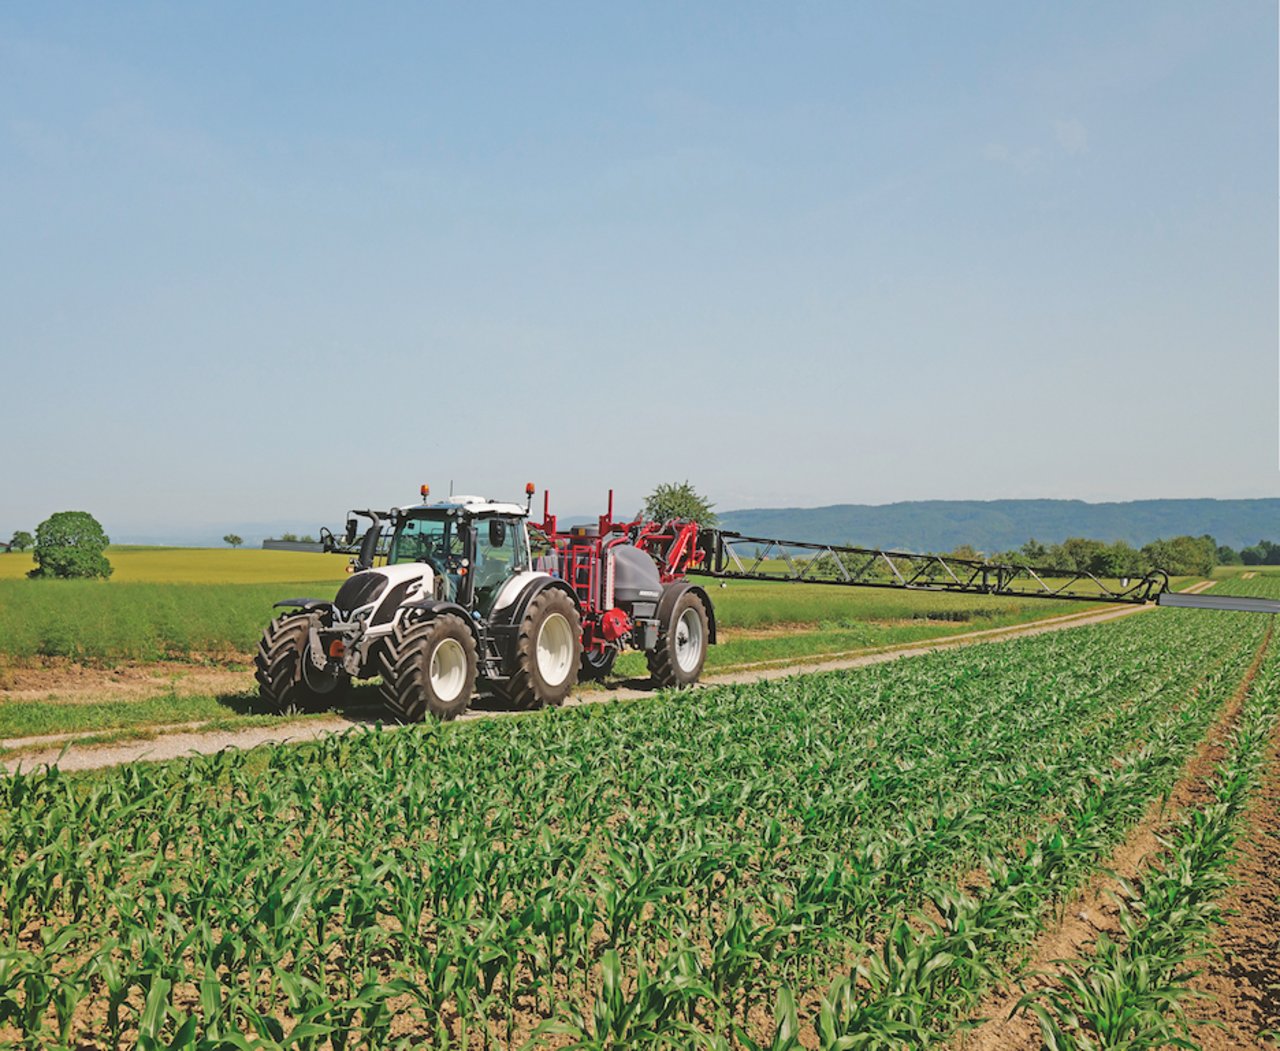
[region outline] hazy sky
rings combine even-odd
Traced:
[[[116,533],[249,521],[338,522],[345,507],[411,502],[419,485],[515,496],[529,479],[552,488],[561,512],[595,512],[611,485],[628,509],[659,481],[690,479],[724,508],[927,498],[1277,496],[1277,19],[1275,3],[1160,3],[453,4],[9,4],[0,9],[0,534],[67,507],[91,509]]]

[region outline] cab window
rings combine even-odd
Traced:
[[[438,518],[410,518],[403,521],[395,532],[388,555],[388,564],[436,561],[443,566],[449,555],[462,555],[462,545],[452,519]]]
[[[476,536],[474,575],[475,608],[488,613],[503,583],[513,575],[529,567],[529,554],[526,533],[521,520],[501,517],[479,518],[474,524]]]

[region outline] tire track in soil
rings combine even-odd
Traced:
[[[1099,869],[1099,873],[1065,903],[1062,919],[1031,942],[1030,954],[1014,984],[1002,986],[984,999],[973,1015],[988,1020],[951,1041],[961,1051],[1035,1051],[1043,1046],[1037,1021],[1028,1010],[1009,1017],[1025,992],[1045,987],[1064,970],[1057,961],[1082,957],[1103,931],[1114,938],[1120,931],[1119,910],[1114,900],[1121,889],[1118,880],[1132,881],[1163,849],[1159,837],[1182,813],[1211,801],[1212,795],[1209,779],[1218,763],[1226,756],[1227,737],[1238,722],[1245,701],[1272,641],[1273,629],[1271,625],[1235,692],[1223,705],[1203,740],[1187,761],[1167,799],[1153,801],[1145,815]]]

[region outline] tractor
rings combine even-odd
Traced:
[[[266,628],[254,660],[261,696],[279,711],[322,707],[352,680],[381,676],[381,692],[389,712],[400,721],[450,720],[465,712],[479,685],[521,710],[562,704],[580,678],[597,679],[609,673],[621,649],[643,650],[655,687],[682,687],[697,682],[716,632],[715,612],[705,589],[683,577],[703,559],[695,522],[614,522],[612,491],[608,511],[595,525],[560,531],[545,494],[542,522],[529,521],[534,487],[529,484],[524,505],[465,495],[430,503],[429,487],[421,487],[421,503],[411,507],[350,512],[344,537],[323,533],[326,550],[352,552],[351,574],[332,599],[294,598],[275,603],[282,611]],[[358,516],[370,520],[357,548]]]

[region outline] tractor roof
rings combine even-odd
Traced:
[[[499,514],[524,516],[528,513],[525,507],[515,503],[497,502],[483,497],[471,495],[456,495],[444,500],[419,504],[405,509],[406,513],[425,511],[457,511],[470,515]]]

